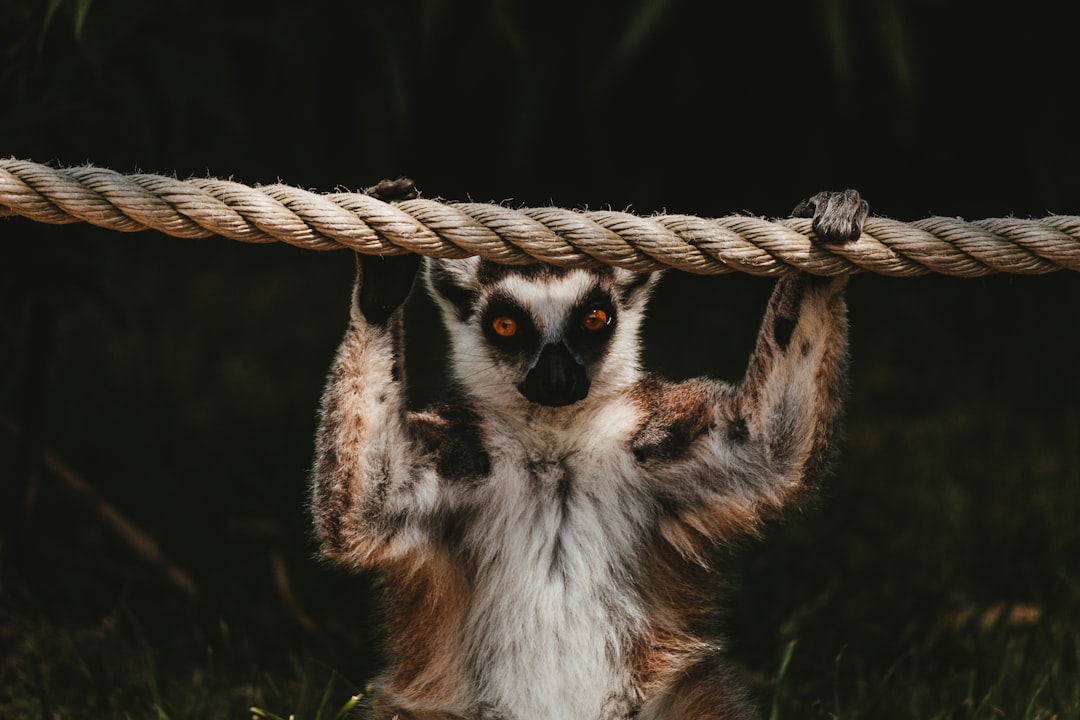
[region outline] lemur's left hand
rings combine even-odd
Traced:
[[[406,255],[382,257],[357,254],[357,264],[359,287],[358,304],[365,318],[371,323],[384,324],[395,310],[403,304],[410,294],[421,260],[419,255],[411,253]],[[366,194],[387,202],[414,199],[420,195],[412,179],[400,178],[396,180],[385,180],[364,190]]]
[[[821,192],[802,202],[792,211],[792,217],[813,218],[812,230],[820,242],[827,245],[844,244],[857,240],[861,234],[863,224],[867,217],[869,210],[868,203],[862,199],[857,191],[851,189],[840,192]]]

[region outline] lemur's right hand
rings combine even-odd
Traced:
[[[818,240],[824,244],[843,244],[857,240],[861,234],[863,224],[869,213],[868,203],[862,199],[857,191],[851,189],[840,192],[821,192],[802,202],[793,210],[792,217],[813,218],[812,229]]]
[[[410,294],[421,260],[421,256],[411,253],[406,255],[381,257],[357,254],[357,279],[359,287],[357,298],[358,305],[365,318],[371,323],[384,324],[393,312],[403,304]],[[385,180],[364,190],[366,194],[387,202],[414,199],[420,195],[412,179],[400,178],[396,180]]]

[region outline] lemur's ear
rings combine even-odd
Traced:
[[[641,273],[623,269],[617,267],[614,271],[615,287],[621,300],[629,308],[643,308],[647,301],[652,290],[662,275],[663,271]]]
[[[477,274],[480,258],[474,257],[463,259],[444,259],[427,257],[424,262],[424,280],[430,296],[446,311],[454,314],[459,320],[466,321],[474,311],[479,287]]]

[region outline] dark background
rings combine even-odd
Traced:
[[[385,177],[412,176],[428,197],[722,215],[739,211],[776,217],[819,189],[859,188],[876,213],[910,221],[933,213],[970,218],[1080,213],[1076,30],[1080,13],[1072,2],[950,3],[943,0],[799,0],[735,4],[667,0],[560,4],[504,1],[212,2],[208,0],[0,0],[0,155],[49,163],[296,185],[323,191],[361,188]],[[304,718],[326,717],[378,670],[376,621],[368,581],[316,563],[304,504],[320,386],[347,317],[352,257],[211,239],[197,241],[0,219],[0,717],[246,717],[249,704]],[[1059,274],[1041,277],[854,279],[851,285],[852,377],[843,451],[819,503],[724,556],[731,655],[775,717],[1080,717],[1080,381],[1080,279]],[[747,277],[699,278],[670,274],[661,285],[646,335],[646,366],[675,378],[707,373],[736,382],[744,366],[771,282]],[[419,298],[409,308],[410,373],[416,403],[432,398],[440,382],[441,337],[429,306]],[[115,512],[144,532],[142,545],[116,532]],[[190,594],[175,579],[178,568],[198,587]],[[78,478],[65,477],[44,457],[61,460]]]

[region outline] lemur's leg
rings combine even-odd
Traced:
[[[322,400],[311,497],[316,533],[325,557],[356,566],[365,566],[382,554],[409,543],[408,517],[415,509],[412,498],[422,469],[410,465],[410,458],[422,457],[422,453],[410,452],[404,398],[402,319],[401,306],[410,293],[419,263],[418,255],[387,257],[357,256],[357,275],[348,331],[332,366]],[[386,200],[416,192],[411,183],[383,183],[368,192]]]

